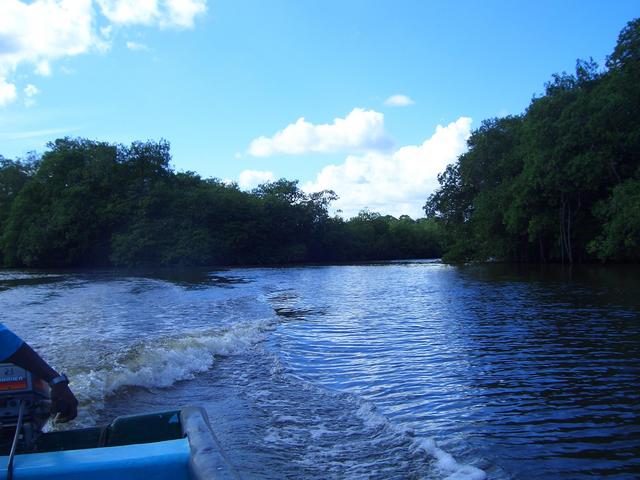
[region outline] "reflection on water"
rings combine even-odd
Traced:
[[[369,265],[288,268],[135,272],[93,271],[75,272],[0,271],[0,310],[3,320],[71,376],[82,401],[81,425],[108,421],[115,415],[161,409],[194,402],[205,405],[229,454],[247,478],[463,478],[583,479],[603,478],[628,479],[640,477],[640,271],[639,267],[474,265],[453,267],[431,262],[394,262]]]

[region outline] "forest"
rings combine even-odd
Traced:
[[[446,235],[445,259],[452,261],[484,260],[570,263],[594,261],[624,262],[640,260],[640,19],[634,19],[621,31],[615,48],[602,69],[592,60],[578,60],[575,74],[555,74],[547,84],[545,94],[533,100],[523,115],[487,120],[472,135],[468,142],[468,151],[439,176],[440,188],[430,196],[425,206],[426,217],[437,221]]]
[[[347,221],[329,214],[330,202],[336,198],[332,191],[307,194],[300,189],[297,182],[284,179],[264,184],[248,192],[216,179],[204,179],[192,172],[174,172],[171,166],[169,142],[138,142],[125,146],[87,140],[65,138],[51,142],[43,156],[26,161],[14,161],[0,157],[0,256],[3,265],[10,267],[81,267],[114,266],[119,267],[276,264],[308,262],[339,262],[390,259],[438,257],[442,252],[441,236],[435,220],[385,216],[366,211]]]
[[[286,179],[265,183],[249,192],[215,178],[204,179],[194,172],[176,172],[171,165],[170,144],[166,141],[135,142],[129,146],[79,138],[62,138],[49,143],[43,155],[14,160],[0,156],[0,264],[9,267],[120,267],[313,263],[444,257],[445,261],[590,262],[637,262],[640,258],[640,18],[628,23],[602,69],[592,60],[578,60],[575,74],[554,74],[543,95],[534,98],[524,114],[486,120],[468,139],[468,150],[438,176],[440,187],[426,200],[424,218],[384,216],[367,210],[348,220],[330,214],[330,205],[337,197],[333,191],[305,193],[296,182]]]

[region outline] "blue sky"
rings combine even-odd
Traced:
[[[116,142],[165,138],[171,142],[174,168],[239,182],[246,189],[263,180],[284,177],[298,180],[306,190],[334,188],[342,199],[335,205],[349,217],[365,206],[383,213],[419,215],[421,205],[436,185],[436,174],[465,150],[465,138],[484,118],[521,113],[554,72],[573,71],[576,59],[592,57],[601,64],[614,45],[620,29],[640,12],[638,1],[505,1],[355,1],[71,0],[0,0],[0,154],[15,159],[32,150],[43,152],[47,141],[66,135]]]

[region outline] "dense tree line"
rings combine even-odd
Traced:
[[[137,142],[128,147],[90,140],[65,138],[52,142],[40,158],[15,162],[0,156],[0,262],[6,266],[47,267],[85,266],[127,266],[221,265],[351,261],[382,259],[435,257],[441,255],[440,236],[435,220],[415,220],[405,216],[398,219],[365,211],[349,221],[329,214],[329,205],[337,197],[330,191],[307,194],[300,189],[296,181],[281,180],[263,184],[249,192],[216,179],[204,179],[192,172],[176,172],[171,169],[169,144],[165,142]]]
[[[522,115],[487,120],[470,136],[467,152],[439,176],[440,187],[425,204],[427,218],[414,220],[406,216],[396,218],[365,211],[348,221],[328,213],[335,194],[330,191],[309,194],[302,191],[296,181],[280,180],[263,184],[249,192],[216,179],[204,179],[195,173],[173,171],[168,142],[134,142],[131,147],[68,137],[54,141],[41,157],[17,161],[0,157],[0,265],[26,267],[220,265],[350,261],[437,257],[446,249],[445,259],[457,261],[495,259],[529,262],[640,261],[640,18],[628,23],[602,70],[592,61],[578,61],[575,74],[556,74]]]
[[[640,18],[628,23],[621,33],[614,51],[607,59],[605,68],[601,69],[592,61],[578,61],[575,74],[556,74],[546,85],[546,94],[533,100],[524,114],[485,121],[468,141],[469,150],[439,176],[440,187],[428,200],[424,208],[428,218],[437,219],[449,236],[446,257],[452,260],[489,259],[544,262],[621,261],[640,261]]]

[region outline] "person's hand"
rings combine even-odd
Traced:
[[[60,383],[55,385],[51,389],[51,411],[54,416],[55,414],[54,421],[63,423],[67,422],[76,418],[78,402],[66,383]]]

